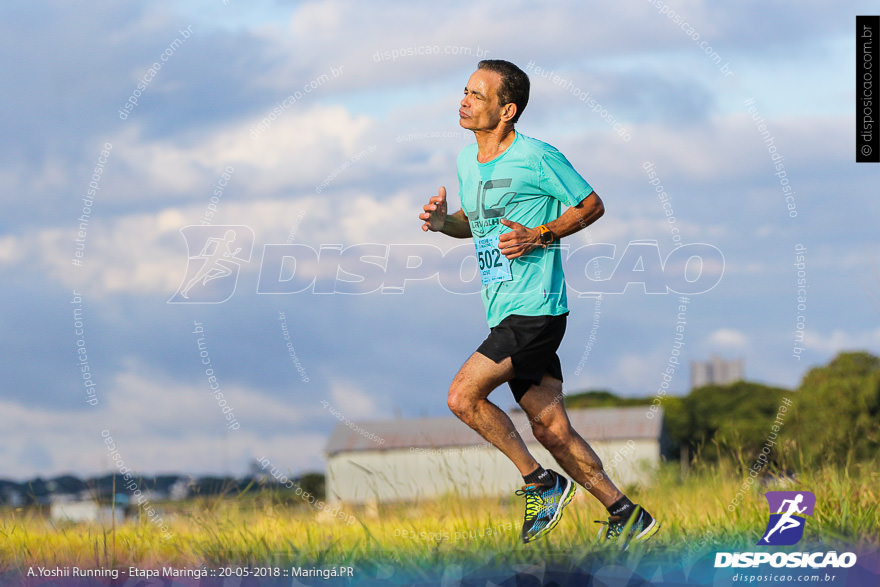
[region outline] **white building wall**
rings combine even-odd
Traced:
[[[100,506],[94,502],[79,501],[75,502],[67,502],[59,501],[51,504],[50,509],[50,519],[57,521],[84,522],[98,522],[106,524],[110,524],[113,518],[114,511],[113,506]],[[123,509],[117,505],[115,513],[115,518],[117,522],[122,522],[126,518]]]
[[[522,478],[513,464],[496,448],[489,446],[477,446],[436,449],[419,448],[378,451],[363,451],[340,453],[328,458],[325,483],[328,502],[341,501],[356,504],[369,502],[412,501],[435,498],[445,494],[468,496],[498,496],[511,494],[523,484]],[[659,465],[659,443],[652,440],[629,440],[590,443],[604,463],[608,475],[619,486],[636,484]],[[562,472],[560,467],[545,449],[537,443],[527,445],[529,450],[542,465]]]

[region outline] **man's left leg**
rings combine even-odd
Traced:
[[[488,400],[488,396],[496,387],[514,376],[511,357],[504,358],[498,363],[477,351],[467,360],[454,378],[449,390],[448,405],[453,413],[497,448],[513,462],[523,477],[525,484],[517,494],[526,498],[526,511],[521,535],[524,542],[529,542],[549,532],[558,522],[563,507],[569,503],[575,491],[574,483],[543,469],[533,457],[507,414]]]
[[[518,402],[529,417],[529,422],[535,437],[551,454],[567,474],[586,489],[606,507],[623,497],[623,493],[613,484],[606,474],[601,461],[594,451],[572,427],[565,408],[561,381],[545,374],[540,385],[532,385]]]
[[[616,538],[628,525],[630,530],[624,543],[648,539],[658,531],[659,525],[647,511],[637,504],[633,504],[612,482],[604,470],[600,459],[586,441],[572,428],[564,404],[561,381],[545,373],[540,384],[532,385],[518,401],[528,416],[535,437],[551,454],[567,474],[584,487],[606,507],[610,515],[604,538]]]

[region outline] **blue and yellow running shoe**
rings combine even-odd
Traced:
[[[524,496],[526,500],[524,523],[522,529],[522,539],[525,544],[542,536],[554,528],[560,519],[563,509],[572,499],[576,491],[575,484],[569,479],[550,470],[555,482],[551,485],[530,484],[517,491],[516,495]]]
[[[605,528],[600,528],[598,537],[600,542],[616,540],[622,540],[621,546],[623,550],[627,549],[630,543],[642,541],[649,539],[659,530],[660,524],[642,507],[636,504],[632,515],[625,519],[618,516],[610,516],[607,522],[597,520],[597,523],[604,524]]]

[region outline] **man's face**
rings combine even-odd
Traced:
[[[501,81],[501,77],[498,73],[483,69],[478,69],[469,79],[464,91],[464,96],[460,103],[460,126],[471,131],[490,130],[497,128],[502,116],[503,105],[499,104],[497,91]]]

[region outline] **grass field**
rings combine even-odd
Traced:
[[[378,507],[378,511],[348,510],[357,520],[348,524],[302,505],[290,506],[268,492],[157,505],[169,530],[164,536],[156,525],[144,519],[114,526],[51,524],[44,516],[6,509],[0,519],[0,533],[4,547],[0,556],[0,568],[21,570],[33,565],[77,565],[81,567],[128,567],[247,565],[251,566],[338,565],[419,573],[420,569],[459,565],[476,567],[490,562],[502,565],[525,564],[561,559],[575,563],[593,557],[614,558],[638,556],[648,551],[693,560],[715,548],[752,548],[766,525],[769,511],[762,492],[776,489],[812,491],[817,497],[815,514],[806,525],[805,542],[821,543],[830,547],[880,548],[880,472],[875,465],[860,464],[805,472],[783,487],[755,484],[745,495],[742,505],[728,507],[745,479],[730,466],[716,465],[693,471],[682,481],[676,466],[662,469],[649,487],[626,488],[633,500],[645,503],[662,523],[661,531],[647,544],[624,553],[595,541],[599,525],[594,522],[608,516],[591,496],[571,503],[556,530],[541,540],[524,546],[519,539],[523,502],[512,495],[510,501],[445,498],[437,502]]]

